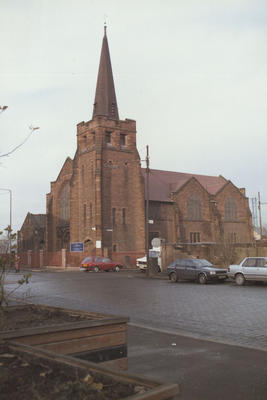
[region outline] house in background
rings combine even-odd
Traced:
[[[46,220],[46,214],[33,214],[28,212],[28,213],[18,234],[17,240],[18,242],[18,252],[25,252],[29,250],[36,251],[45,249],[45,242]]]

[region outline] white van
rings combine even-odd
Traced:
[[[161,272],[162,268],[161,255],[161,251],[160,247],[158,248],[154,248],[150,250],[149,251],[149,257],[152,258],[157,258],[158,262],[158,272]],[[136,265],[139,269],[140,271],[144,272],[147,268],[147,259],[146,254],[145,256],[137,259],[136,261]]]

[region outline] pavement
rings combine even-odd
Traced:
[[[150,326],[149,328],[141,323],[128,323],[128,348],[129,372],[166,383],[172,382],[180,384],[180,400],[267,400],[267,343],[263,350],[240,345],[228,344],[221,341],[220,336],[216,334],[217,341],[194,337],[189,334],[182,334],[174,329],[170,331]],[[219,293],[225,285],[226,294],[230,289],[229,283],[222,285],[212,285],[208,287],[212,293],[212,301],[216,303],[213,292],[215,290]],[[40,272],[61,271],[59,272],[77,271],[77,269],[48,268]],[[152,293],[154,286],[149,284],[145,274],[138,274],[138,278],[142,279],[148,284],[147,289]],[[243,290],[242,294],[248,301],[245,305],[249,307],[249,294]],[[262,340],[265,341],[265,334],[264,321],[262,321]],[[167,279],[166,274],[160,274],[155,279]],[[186,284],[181,286],[179,291],[185,290],[189,291],[191,286],[186,288]],[[266,288],[262,287],[260,293],[263,297],[262,304],[265,297],[264,293]],[[169,285],[168,291],[179,288],[179,286]],[[193,285],[195,292],[198,287],[202,292],[203,287]],[[244,302],[244,297],[238,297],[239,301]],[[224,328],[218,326],[216,332]],[[203,313],[207,314],[207,308]],[[161,314],[158,318],[164,318]]]
[[[128,336],[129,362],[129,372],[165,382],[180,383],[180,394],[178,398],[183,400],[267,400],[267,353],[262,351],[207,341],[194,339],[178,335],[174,335],[140,327],[130,324]]]

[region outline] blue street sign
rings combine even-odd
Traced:
[[[84,246],[83,242],[72,242],[70,245],[70,251],[73,252],[83,252],[84,250]]]

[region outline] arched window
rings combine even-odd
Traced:
[[[187,217],[188,219],[194,221],[203,219],[202,218],[202,204],[200,199],[197,195],[193,195],[188,199],[187,204]]]
[[[68,221],[70,218],[70,184],[68,183],[63,186],[63,187],[60,194],[60,219],[64,221]]]
[[[237,205],[236,201],[232,197],[228,197],[225,202],[224,205],[224,219],[229,221],[233,220],[237,220]]]

